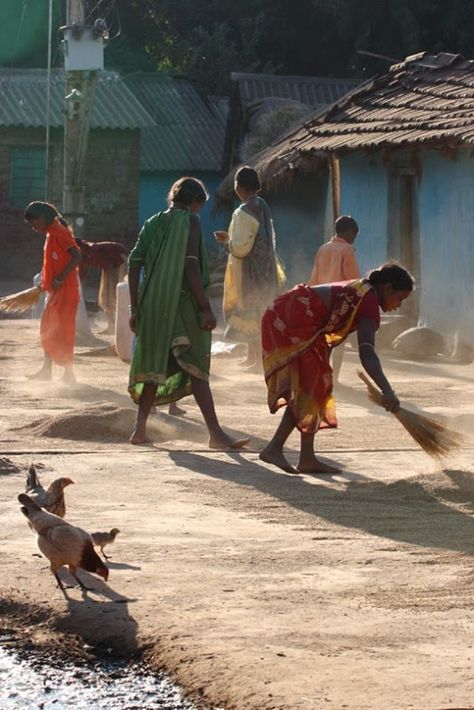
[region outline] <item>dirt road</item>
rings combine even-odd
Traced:
[[[86,643],[127,653],[143,648],[156,665],[164,665],[188,691],[225,710],[348,708],[352,710],[465,708],[474,706],[472,557],[474,546],[472,441],[442,468],[417,449],[395,419],[371,406],[356,375],[357,357],[348,353],[338,394],[339,429],[318,434],[320,449],[329,461],[341,462],[345,471],[336,477],[285,474],[259,461],[258,452],[278,421],[267,412],[262,377],[241,372],[238,357],[214,359],[213,384],[221,420],[230,432],[251,434],[252,446],[242,453],[212,453],[206,447],[205,431],[195,403],[186,400],[187,417],[177,420],[161,410],[153,418],[153,446],[133,447],[127,443],[135,411],[126,393],[127,365],[106,354],[93,356],[80,349],[77,359],[78,386],[32,384],[24,376],[36,368],[40,357],[36,321],[0,320],[1,349],[0,492],[2,516],[0,595],[3,627],[26,633],[37,642],[73,649]],[[118,527],[122,531],[111,548],[109,584],[82,573],[95,591],[85,595],[70,589],[66,600],[57,588],[15,500],[23,489],[26,469],[33,460],[44,482],[66,474],[76,482],[66,490],[68,519],[91,531]],[[451,425],[470,433],[474,419],[474,367],[402,361],[387,355],[383,363],[402,401],[449,418]],[[295,461],[297,438],[290,441],[289,458]]]

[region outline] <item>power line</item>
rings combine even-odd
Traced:
[[[18,29],[15,42],[14,49],[12,55],[11,63],[10,68],[12,68],[14,63],[17,50],[20,36],[23,26],[25,16],[27,7],[28,0],[23,0],[22,10]]]

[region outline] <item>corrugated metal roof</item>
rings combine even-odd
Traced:
[[[276,142],[253,161],[257,168],[265,172],[269,181],[274,170],[283,175],[284,170],[293,170],[299,161],[307,161],[310,156],[330,152],[345,152],[393,146],[474,145],[474,62],[459,55],[445,53],[434,55],[420,53],[390,68],[388,73],[358,87],[333,106],[315,114]]]
[[[275,97],[297,101],[311,107],[332,104],[349,91],[353,89],[356,84],[361,83],[348,79],[334,79],[330,78],[257,74],[249,73],[231,73],[231,79],[238,84],[240,97],[243,102],[249,102],[264,98]]]
[[[135,74],[126,78],[127,85],[154,120],[154,126],[143,130],[141,134],[141,169],[145,171],[221,171],[222,165],[228,102],[224,99],[212,98],[207,104],[190,83],[186,80],[153,74]]]
[[[0,68],[0,126],[42,127],[46,125],[47,72],[43,69],[8,69]],[[118,129],[141,128],[153,125],[153,120],[116,72],[100,71],[98,77],[91,120],[91,128],[114,128]],[[51,81],[50,127],[61,127],[64,123],[64,70],[57,69],[52,72]]]

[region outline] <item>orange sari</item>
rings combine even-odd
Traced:
[[[46,236],[41,279],[41,286],[48,294],[45,308],[40,322],[40,337],[42,350],[48,354],[55,363],[63,367],[72,364],[73,358],[76,323],[76,314],[79,301],[79,286],[77,268],[68,273],[60,287],[54,291],[52,281],[70,263],[71,255],[68,249],[78,247],[69,229],[65,227],[56,220],[49,226]]]
[[[268,393],[268,404],[271,412],[275,413],[281,406],[289,405],[296,419],[297,427],[302,433],[314,433],[320,428],[337,427],[333,394],[332,369],[329,362],[330,350],[341,343],[349,333],[356,330],[360,316],[374,317],[378,328],[379,314],[377,298],[369,283],[362,279],[341,284],[332,284],[332,307],[328,309],[309,285],[301,284],[278,297],[262,316],[262,339],[263,363]]]

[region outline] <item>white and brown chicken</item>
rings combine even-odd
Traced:
[[[66,508],[64,494],[64,488],[74,483],[72,479],[67,477],[63,477],[56,479],[45,489],[41,484],[34,464],[31,464],[28,472],[25,491],[27,495],[47,511],[62,518],[65,516]]]
[[[69,523],[64,519],[41,508],[36,501],[26,494],[19,494],[18,499],[22,506],[21,511],[27,518],[30,525],[37,533],[37,543],[41,553],[50,561],[50,568],[57,581],[59,587],[64,591],[65,587],[57,574],[61,567],[67,565],[70,573],[76,580],[82,589],[88,589],[76,574],[79,568],[98,575],[107,581],[109,572],[107,567],[94,550],[92,539],[89,533],[84,530]]]

